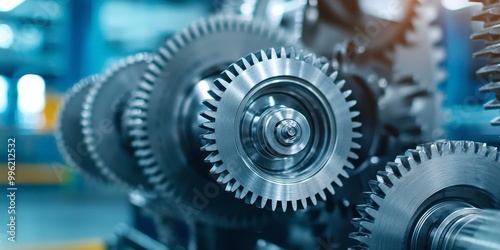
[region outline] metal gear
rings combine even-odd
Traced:
[[[500,70],[500,40],[499,42],[500,26],[497,20],[500,16],[500,6],[497,0],[471,0],[471,2],[479,2],[483,4],[483,9],[480,13],[473,17],[473,20],[484,22],[484,29],[472,35],[471,39],[480,39],[486,41],[486,47],[473,55],[476,57],[486,57],[488,61],[487,65],[477,71],[477,75],[481,81],[488,82],[488,83],[480,89],[481,92],[486,93],[490,92],[495,94],[495,99],[485,104],[485,109],[500,109],[500,74],[498,73]],[[500,116],[492,120],[491,124],[495,126],[500,126]]]
[[[128,122],[129,133],[134,139],[132,144],[141,166],[145,168],[150,180],[161,195],[171,199],[182,207],[186,215],[202,222],[227,228],[260,226],[268,222],[273,215],[269,212],[260,210],[232,197],[228,193],[220,191],[221,187],[214,181],[206,169],[203,154],[199,149],[202,145],[199,137],[203,132],[199,125],[203,120],[198,115],[203,109],[202,100],[210,96],[207,92],[216,76],[231,63],[248,53],[265,47],[294,45],[295,41],[289,39],[283,30],[270,27],[265,23],[257,20],[249,21],[237,16],[217,15],[193,24],[170,39],[159,49],[159,57],[154,60],[145,74],[142,81],[131,102],[132,107]]]
[[[397,44],[408,44],[406,36],[407,32],[413,29],[413,24],[412,22],[416,15],[415,9],[420,4],[420,0],[396,1],[381,1],[363,0],[351,1],[329,0],[320,0],[316,1],[308,1],[308,10],[306,13],[305,24],[304,43],[310,47],[316,52],[323,55],[330,56],[332,52],[331,44],[344,42],[346,37],[355,42],[357,46],[363,49],[368,57],[362,60],[377,58],[380,62],[387,62],[391,59],[386,57],[386,53],[392,51]],[[323,38],[318,38],[318,36],[323,36]],[[325,35],[328,39],[324,39]]]
[[[234,192],[236,197],[262,208],[285,211],[290,207],[294,210],[305,208],[310,204],[316,205],[318,198],[326,200],[326,189],[334,195],[334,186],[343,186],[340,177],[348,178],[346,169],[355,167],[348,160],[358,158],[352,151],[360,146],[353,140],[362,136],[353,130],[362,125],[351,120],[360,113],[352,110],[357,101],[346,101],[352,91],[343,89],[345,81],[336,79],[338,74],[312,54],[305,56],[301,51],[297,52],[293,49],[272,49],[248,55],[232,65],[221,74],[221,78],[215,80],[210,92],[213,98],[204,102],[208,109],[201,114],[209,121],[201,125],[209,131],[201,137],[209,142],[201,149],[211,153],[206,160],[214,165],[210,172],[218,176],[217,182],[226,185],[226,191]]]
[[[87,148],[97,167],[111,180],[124,187],[131,189],[151,190],[152,188],[142,170],[138,165],[130,147],[130,140],[124,130],[125,124],[123,119],[126,112],[128,103],[132,90],[134,90],[140,81],[141,77],[147,66],[152,61],[154,56],[152,54],[143,53],[125,58],[117,63],[104,73],[101,79],[93,85],[85,99],[81,116],[82,131]]]
[[[497,148],[489,147],[485,144],[466,141],[436,141],[438,142],[421,145],[415,150],[408,150],[404,156],[399,156],[394,163],[388,163],[385,170],[377,173],[377,180],[370,182],[371,192],[365,193],[367,204],[361,205],[357,208],[362,217],[353,221],[359,231],[350,235],[360,243],[355,249],[424,249],[422,246],[414,248],[416,243],[420,244],[420,240],[413,237],[419,232],[422,218],[437,205],[460,204],[483,209],[488,208],[500,208],[500,186],[497,179],[500,174],[500,158]]]
[[[80,81],[71,88],[66,94],[63,99],[63,103],[59,112],[57,129],[55,131],[55,135],[58,148],[64,159],[70,166],[91,179],[104,183],[108,183],[108,178],[102,174],[101,170],[96,165],[94,161],[91,157],[84,143],[84,136],[82,132],[81,119],[81,113],[83,109],[83,103],[90,89],[96,82],[100,81],[100,76],[95,75],[86,78]]]

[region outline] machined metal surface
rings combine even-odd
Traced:
[[[100,81],[100,76],[95,75],[86,78],[80,81],[71,88],[64,97],[58,119],[59,119],[58,126],[55,131],[55,135],[59,151],[61,152],[66,162],[72,167],[84,175],[101,182],[108,182],[108,179],[97,166],[87,149],[84,140],[83,128],[81,124],[81,114],[83,110],[83,104],[88,93],[95,83]]]
[[[487,65],[477,71],[477,75],[479,79],[488,83],[479,90],[482,92],[490,92],[495,94],[495,99],[485,104],[485,109],[500,109],[500,74],[498,73],[500,69],[500,42],[498,38],[498,35],[500,31],[500,26],[497,20],[500,16],[500,6],[497,1],[481,0],[471,0],[471,2],[481,2],[484,6],[482,11],[472,18],[474,19],[472,20],[484,22],[484,29],[472,35],[472,39],[486,40],[486,44],[485,48],[479,51],[474,54],[475,57],[484,57],[488,60]],[[491,121],[491,124],[495,126],[500,126],[500,116]]]
[[[160,194],[168,197],[184,208],[189,218],[224,227],[244,227],[261,225],[269,220],[270,213],[260,210],[232,197],[221,188],[209,174],[209,168],[203,160],[205,156],[200,150],[202,143],[199,136],[205,131],[198,126],[204,120],[198,115],[204,108],[201,100],[210,97],[207,91],[211,88],[212,82],[220,72],[230,64],[249,53],[265,47],[294,45],[294,39],[287,38],[287,34],[282,30],[273,28],[258,20],[248,21],[241,17],[228,15],[217,15],[195,23],[167,41],[159,51],[159,57],[155,59],[145,74],[141,83],[132,100],[132,111],[128,121],[130,134],[134,139],[132,143],[141,166],[146,169],[150,180]]]
[[[132,91],[136,88],[148,64],[152,62],[154,55],[142,53],[125,58],[117,63],[104,73],[101,79],[92,86],[85,100],[81,114],[81,123],[83,128],[84,140],[92,158],[95,162],[97,167],[111,180],[126,188],[133,189],[151,190],[153,188],[148,181],[143,169],[138,166],[132,150],[130,146],[130,140],[125,130],[124,116],[127,111],[128,102]]]
[[[431,217],[429,211],[448,207],[471,207],[481,209],[498,209],[500,205],[500,186],[497,179],[500,173],[500,158],[497,148],[490,147],[485,144],[466,141],[439,141],[417,147],[417,149],[407,151],[406,155],[398,157],[394,163],[387,164],[386,169],[377,174],[377,180],[370,182],[371,192],[367,193],[367,204],[357,206],[362,218],[352,220],[359,230],[350,236],[359,241],[358,248],[365,249],[412,249],[421,249],[422,244],[417,232],[425,227],[421,219]]]
[[[346,81],[337,78],[337,72],[331,70],[328,64],[324,64],[312,54],[306,55],[293,49],[272,49],[248,55],[232,65],[214,83],[211,93],[214,99],[205,101],[208,108],[202,115],[208,120],[203,126],[209,131],[201,137],[209,141],[202,149],[211,153],[206,160],[213,164],[211,173],[217,175],[219,183],[226,185],[226,190],[234,192],[235,196],[259,207],[285,211],[290,208],[294,210],[316,204],[318,199],[326,199],[326,190],[334,195],[334,188],[342,185],[341,177],[348,178],[346,170],[354,167],[348,160],[357,157],[351,150],[360,146],[354,140],[362,135],[354,131],[361,123],[352,122],[352,118],[360,114],[352,108],[357,102],[345,100],[352,92],[343,88]],[[286,135],[296,139],[289,144],[278,142],[283,133],[289,133],[290,129],[295,131]]]

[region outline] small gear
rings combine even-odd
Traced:
[[[101,79],[94,84],[86,97],[81,114],[82,131],[84,136],[84,141],[91,156],[104,175],[113,181],[129,189],[136,189],[151,190],[152,188],[142,170],[137,164],[130,146],[130,141],[124,130],[125,124],[123,118],[126,112],[128,103],[131,93],[139,83],[143,73],[153,58],[153,54],[141,53],[121,60],[104,73]]]
[[[276,46],[295,46],[295,39],[289,39],[283,30],[270,27],[264,22],[256,20],[248,21],[241,17],[228,15],[216,15],[192,24],[167,41],[159,50],[159,55],[149,67],[132,99],[130,115],[128,117],[128,128],[130,136],[134,138],[132,144],[141,166],[146,169],[149,179],[161,195],[178,203],[188,215],[201,222],[228,228],[261,226],[274,217],[271,213],[258,209],[232,197],[229,193],[223,192],[207,171],[204,160],[204,155],[199,149],[202,145],[199,136],[205,131],[198,126],[203,120],[198,114],[204,109],[202,101],[210,96],[207,92],[214,80],[224,68],[241,57],[258,49]]]
[[[353,221],[359,230],[350,236],[360,242],[356,249],[393,249],[410,248],[410,244],[414,245],[412,231],[420,221],[419,217],[423,217],[424,212],[428,211],[438,204],[456,203],[483,209],[488,208],[498,208],[500,203],[500,186],[497,178],[500,174],[500,158],[497,148],[489,147],[485,144],[467,141],[436,141],[438,142],[421,145],[415,150],[408,150],[405,156],[399,156],[394,163],[388,163],[385,170],[377,173],[377,179],[370,182],[371,192],[366,192],[367,204],[361,205],[357,208],[362,217]]]
[[[58,118],[59,120],[55,135],[59,151],[62,155],[65,161],[72,167],[84,175],[100,182],[104,183],[108,183],[108,178],[102,174],[101,170],[96,165],[94,161],[91,157],[84,143],[84,136],[82,132],[81,119],[81,113],[83,109],[83,102],[89,91],[96,82],[100,81],[100,76],[95,75],[86,78],[80,81],[70,89],[64,97],[60,112]]]
[[[476,57],[486,57],[488,61],[487,65],[477,71],[479,79],[488,83],[480,89],[481,92],[486,93],[495,93],[495,99],[485,104],[485,109],[500,109],[500,74],[498,73],[500,70],[500,40],[499,42],[500,26],[498,23],[498,19],[500,16],[500,6],[496,0],[471,0],[471,2],[479,2],[484,5],[483,9],[480,13],[473,17],[473,20],[478,21],[484,21],[484,29],[472,35],[472,39],[480,39],[486,41],[486,47],[473,55]],[[491,121],[491,124],[495,126],[500,126],[500,116]]]
[[[318,199],[326,200],[326,189],[334,195],[334,186],[343,186],[340,177],[348,178],[346,169],[355,167],[348,160],[358,158],[352,151],[360,146],[353,140],[362,136],[354,130],[362,125],[351,120],[360,113],[352,110],[357,101],[346,101],[352,91],[343,89],[345,81],[337,78],[337,73],[312,54],[304,56],[303,52],[297,52],[292,48],[272,49],[249,55],[232,64],[215,82],[210,92],[213,98],[204,102],[208,109],[201,114],[207,121],[201,126],[209,131],[201,137],[209,142],[201,149],[211,153],[205,160],[213,165],[210,172],[218,176],[217,182],[226,185],[226,191],[234,192],[236,197],[262,208],[285,211],[289,208],[293,209],[306,208],[309,204],[316,205]]]

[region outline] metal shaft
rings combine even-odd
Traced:
[[[465,208],[470,210],[466,216],[456,218],[445,227],[448,229],[444,231],[442,235],[436,235],[439,239],[438,247],[432,249],[457,250],[472,250],[476,249],[491,250],[496,250],[500,249],[500,210],[486,210]]]

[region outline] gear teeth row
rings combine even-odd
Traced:
[[[279,201],[265,198],[253,193],[247,188],[242,186],[227,170],[219,154],[215,137],[215,121],[217,118],[217,108],[222,97],[232,80],[245,70],[260,62],[268,60],[283,59],[290,59],[301,60],[316,67],[329,76],[340,89],[343,89],[346,80],[337,80],[338,71],[329,72],[331,68],[329,64],[322,62],[322,59],[311,53],[306,54],[304,50],[297,51],[294,47],[288,48],[280,47],[282,48],[272,48],[266,51],[262,50],[256,53],[251,54],[230,65],[229,68],[221,73],[221,77],[214,81],[215,90],[210,93],[215,100],[206,100],[203,102],[209,110],[201,113],[201,116],[209,121],[199,126],[209,131],[201,137],[209,141],[203,146],[201,150],[211,153],[204,161],[213,165],[209,173],[220,175],[216,182],[226,185],[226,191],[234,192],[236,198],[243,199],[247,203],[254,205],[261,208],[267,208],[273,211],[286,211],[289,207],[294,211],[301,209],[306,209],[308,206],[317,204],[318,200],[326,200],[326,191],[334,194],[334,186],[342,186],[342,182],[339,177],[335,177],[332,183],[322,191],[306,199],[287,201]],[[344,169],[352,169],[355,167],[348,161],[339,175],[348,179],[348,174]],[[354,122],[352,126],[353,131],[361,126],[362,124],[358,122]],[[359,112],[351,110],[351,118],[359,117]],[[361,133],[353,132],[353,139],[362,138]],[[358,143],[352,142],[351,149],[356,149],[361,147]],[[359,157],[351,151],[348,158],[356,159]],[[349,89],[343,92],[344,97],[349,96],[351,92]],[[352,108],[357,102],[351,101],[348,106]]]
[[[111,77],[119,71],[123,70],[128,67],[137,63],[147,61],[152,61],[154,56],[148,53],[139,53],[128,57],[127,57],[119,61],[105,71],[100,80],[96,82],[87,95],[83,104],[83,108],[81,118],[82,131],[84,135],[84,141],[91,157],[95,162],[96,165],[106,177],[126,190],[132,190],[143,187],[134,187],[119,177],[112,171],[101,158],[99,154],[103,152],[96,152],[93,130],[91,126],[93,104],[97,95],[105,82]]]
[[[500,43],[500,3],[496,0],[471,0],[471,2],[478,2],[483,4],[483,10],[472,18],[472,20],[484,22],[484,29],[475,33],[471,37],[471,39],[480,40],[485,40],[486,46],[485,48],[475,53],[473,57],[487,57],[487,65],[477,71],[478,78],[482,81],[487,82],[487,84],[480,88],[480,92],[485,93],[495,93],[495,99],[486,103],[484,107],[487,109],[500,109],[500,72],[500,49],[499,51]],[[500,126],[500,116],[491,121],[491,124],[495,126]]]
[[[371,229],[379,216],[378,209],[384,205],[384,200],[387,194],[396,190],[391,190],[396,183],[405,181],[405,177],[412,171],[418,171],[419,165],[425,162],[445,155],[458,154],[471,154],[489,158],[500,163],[500,155],[497,148],[486,146],[488,144],[469,141],[453,141],[441,140],[434,142],[418,146],[415,150],[407,150],[404,156],[398,156],[394,162],[389,162],[386,166],[385,171],[378,171],[376,179],[369,182],[372,191],[365,193],[366,200],[366,204],[358,205],[357,209],[362,218],[353,219],[353,223],[359,231],[350,234],[351,238],[357,240],[359,244],[352,249],[367,249],[371,248]]]
[[[147,130],[146,123],[146,116],[148,108],[148,101],[156,83],[156,79],[161,75],[162,70],[168,65],[176,54],[190,43],[196,40],[212,34],[224,31],[240,31],[272,38],[278,41],[288,41],[286,33],[281,30],[271,29],[263,22],[257,20],[249,21],[242,19],[235,15],[225,14],[220,14],[199,21],[192,24],[177,34],[169,40],[159,49],[158,54],[149,67],[132,99],[131,104],[132,113],[128,117],[128,127],[130,136],[134,139],[132,145],[136,150],[136,156],[140,159],[138,164],[147,169],[153,168],[159,169],[158,163],[155,159],[149,142],[149,138],[147,134],[142,132]],[[157,190],[160,190],[167,185],[168,178],[160,171],[148,172],[150,176],[150,181],[155,185]],[[220,98],[221,93],[217,91],[211,91],[209,94],[216,100]],[[202,115],[209,120],[214,119],[213,114],[207,112]],[[204,124],[202,127],[210,128],[214,125],[209,122]]]

